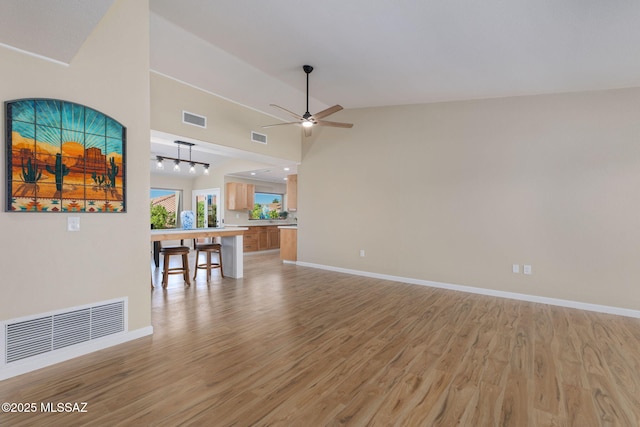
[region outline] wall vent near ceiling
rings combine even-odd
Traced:
[[[251,133],[251,141],[263,144],[267,144],[267,135],[258,133],[253,131]]]
[[[202,116],[182,110],[182,119],[183,123],[184,123],[196,126],[203,128],[207,128],[206,122],[207,120],[205,116]]]
[[[125,323],[126,303],[125,298],[87,307],[75,308],[66,311],[48,315],[41,315],[21,321],[10,320],[3,322],[4,326],[4,358],[6,364],[41,354],[50,352],[70,346],[125,331]]]

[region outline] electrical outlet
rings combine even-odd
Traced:
[[[523,267],[523,271],[525,275],[531,275],[532,273],[532,266],[530,265],[524,265]]]
[[[514,264],[513,263],[512,268],[513,273],[520,273],[520,268],[519,264]]]
[[[359,253],[360,257],[365,257],[365,250],[363,249],[361,249]]]

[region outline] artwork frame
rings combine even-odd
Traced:
[[[45,98],[24,98],[5,102],[6,136],[6,197],[5,212],[53,212],[126,213],[126,127],[114,119],[90,107],[64,100]]]

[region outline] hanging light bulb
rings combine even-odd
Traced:
[[[189,172],[190,174],[194,174],[196,173],[196,169],[195,164],[194,162],[190,162],[190,167]]]
[[[210,166],[209,164],[205,164],[204,167],[204,172],[202,172],[206,175],[209,175],[209,166]]]
[[[175,159],[174,164],[175,162],[173,170],[176,172],[180,172],[181,168],[180,167],[180,160],[176,160]]]
[[[161,156],[157,156],[157,165],[156,163],[157,169],[163,169],[163,158]]]

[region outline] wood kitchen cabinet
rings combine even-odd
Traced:
[[[297,229],[294,227],[289,227],[280,229],[281,237],[281,243],[280,256],[281,260],[288,261],[297,261]]]
[[[278,226],[274,226],[272,227],[268,227],[268,239],[269,245],[271,249],[275,249],[280,247],[280,232]]]
[[[229,210],[253,210],[255,187],[253,184],[249,184],[236,182],[226,182],[226,192],[225,196],[226,202],[226,208]]]
[[[280,236],[278,226],[248,226],[249,230],[244,232],[244,252],[250,252],[262,250],[277,249],[280,247]]]
[[[245,231],[243,235],[243,252],[252,252],[258,250],[258,232],[257,227],[249,227],[249,230]]]
[[[269,249],[269,243],[268,239],[269,235],[267,228],[268,227],[257,227],[259,228],[258,237],[258,249],[261,250],[265,250]]]
[[[287,194],[287,210],[292,211],[297,211],[297,174],[291,174],[293,175],[288,175],[287,180],[286,188]]]

